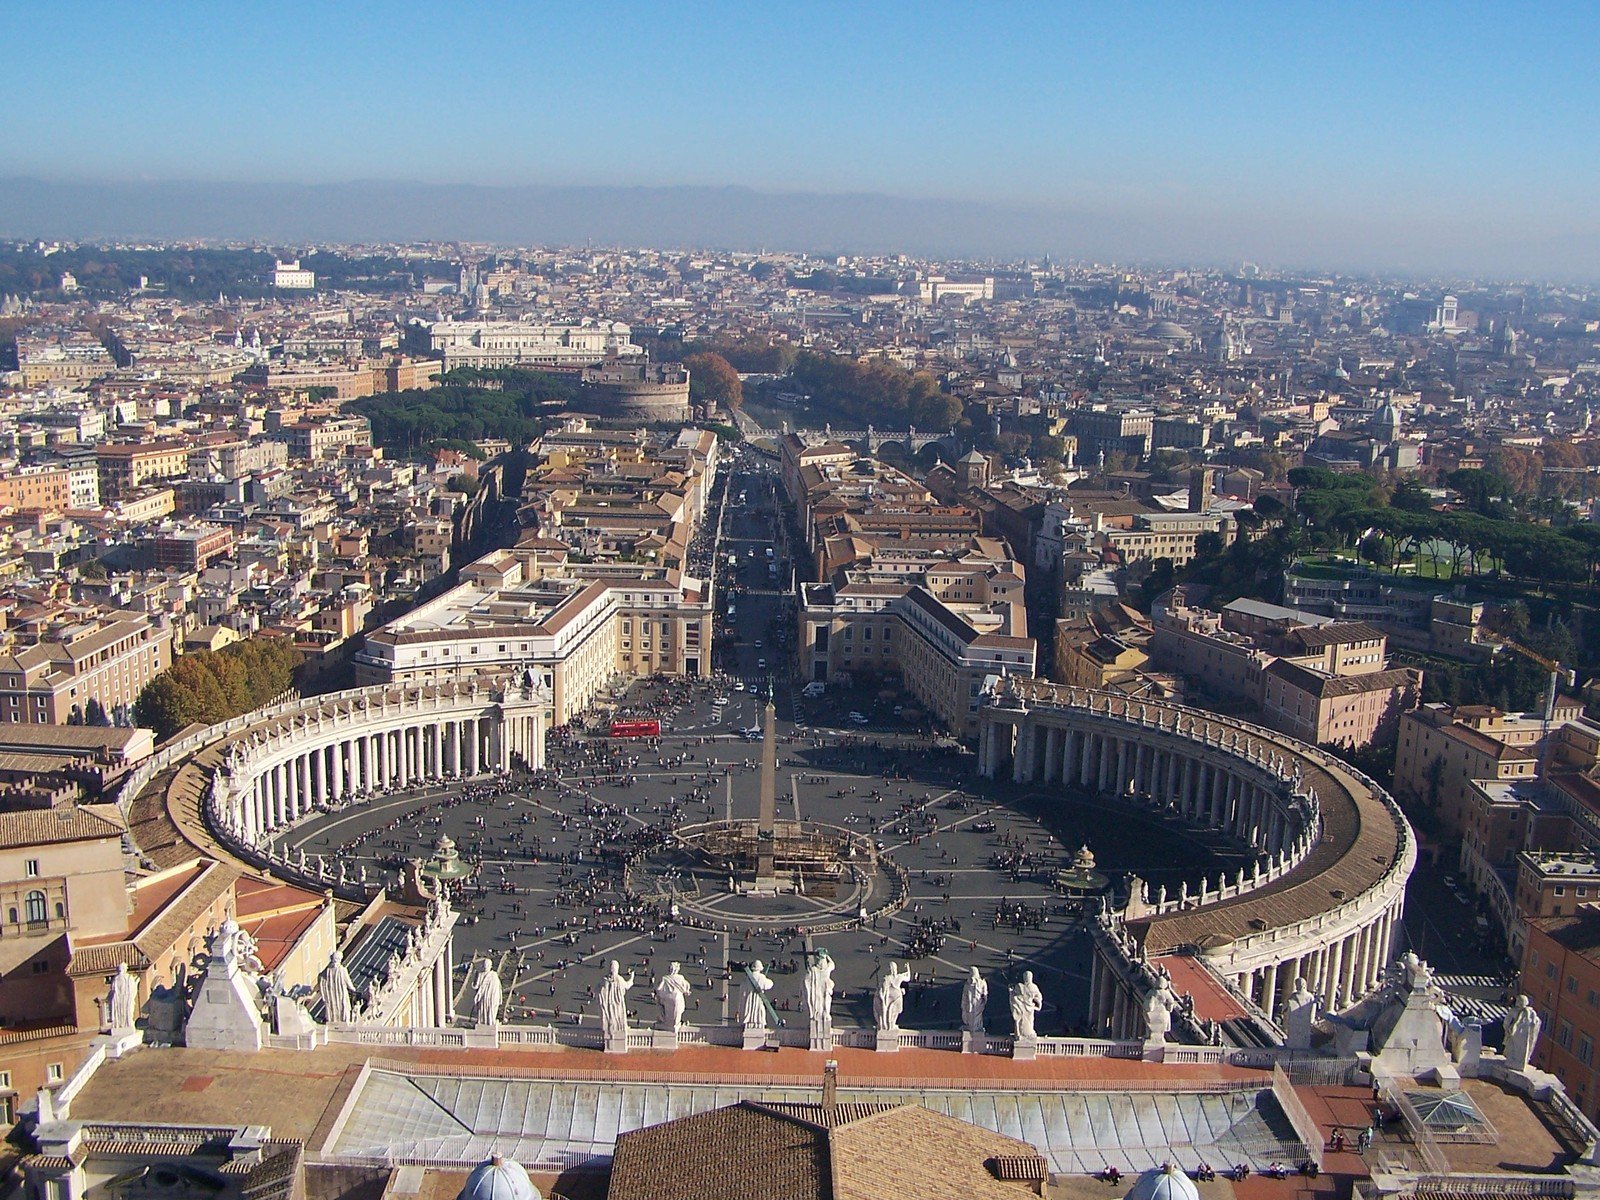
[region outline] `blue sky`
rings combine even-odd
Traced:
[[[1361,224],[1481,230],[1512,221],[1532,236],[1593,233],[1592,200],[1600,168],[1599,6],[1440,4],[699,4],[622,5],[186,4],[12,4],[0,173],[67,179],[175,179],[320,182],[371,178],[481,184],[735,184],[770,190],[872,192],[1161,214],[1210,212],[1271,227],[1315,219],[1342,223],[1354,238]]]

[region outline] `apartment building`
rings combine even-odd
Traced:
[[[1165,558],[1176,567],[1184,566],[1194,558],[1199,538],[1208,533],[1219,534],[1225,546],[1233,540],[1235,523],[1231,512],[1210,513],[1139,514],[1133,517],[1130,528],[1106,528],[1102,535],[1103,543],[1126,564]]]
[[[127,499],[150,481],[180,478],[188,474],[189,445],[181,442],[157,442],[153,443],[119,443],[99,446],[96,450],[100,495],[107,504]]]
[[[0,723],[64,724],[84,716],[92,699],[108,714],[133,704],[142,688],[172,664],[173,630],[141,614],[121,614],[81,620],[29,635],[33,640],[25,645],[14,635],[8,649],[0,655]]]
[[[1563,699],[1558,705],[1555,721],[1548,728],[1541,714],[1506,713],[1491,706],[1424,705],[1401,716],[1393,784],[1398,797],[1423,805],[1436,815],[1443,834],[1453,840],[1465,836],[1471,819],[1474,780],[1509,782],[1532,779],[1537,774],[1545,737],[1551,728],[1580,717],[1579,706]]]
[[[8,508],[23,512],[61,512],[73,507],[72,473],[62,468],[33,467],[21,468],[0,478],[0,508]]]
[[[954,732],[965,733],[973,730],[972,705],[984,680],[991,675],[1034,674],[1037,644],[1027,634],[1023,569],[1003,554],[989,558],[976,550],[953,558],[913,555],[902,548],[879,562],[866,560],[836,573],[831,583],[803,585],[798,617],[798,655],[807,679],[827,681],[859,676],[896,676]]]
[[[1197,692],[1241,704],[1269,726],[1313,744],[1360,746],[1387,739],[1396,730],[1400,715],[1414,705],[1420,693],[1421,673],[1411,668],[1387,669],[1386,639],[1377,629],[1363,622],[1337,622],[1254,601],[1235,601],[1219,612],[1192,607],[1180,587],[1158,599],[1152,613],[1151,659],[1158,667],[1178,673],[1192,682]]]
[[[1520,978],[1520,991],[1527,995],[1542,1019],[1543,1029],[1532,1064],[1562,1080],[1575,1104],[1591,1119],[1600,1118],[1600,1079],[1596,1073],[1596,1046],[1600,1041],[1600,905],[1580,903],[1571,914],[1530,919]]]

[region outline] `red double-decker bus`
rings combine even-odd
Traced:
[[[649,720],[624,720],[611,722],[611,736],[619,738],[654,737],[660,735],[660,720],[651,719]]]

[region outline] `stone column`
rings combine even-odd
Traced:
[[[1276,1019],[1277,1003],[1278,969],[1277,964],[1270,964],[1265,969],[1265,976],[1263,984],[1263,996],[1264,1002],[1261,1006],[1269,1019]]]

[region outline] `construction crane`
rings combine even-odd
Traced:
[[[1559,662],[1548,658],[1513,640],[1507,639],[1502,642],[1503,647],[1543,667],[1549,674],[1549,680],[1546,692],[1543,719],[1547,727],[1552,722],[1559,679],[1565,674]]]

